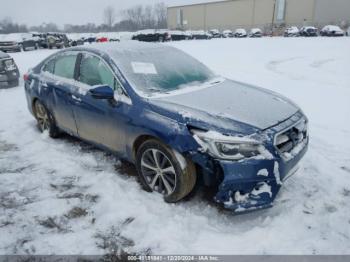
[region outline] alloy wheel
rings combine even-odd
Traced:
[[[41,130],[42,131],[49,130],[50,128],[50,122],[48,114],[46,109],[40,102],[36,102],[38,103],[35,103],[35,110],[36,116],[39,126]]]
[[[175,191],[176,185],[176,174],[175,169],[173,165],[169,159],[164,153],[157,149],[148,149],[142,154],[141,161],[141,171],[144,178],[149,187],[153,190],[164,195],[169,195]]]

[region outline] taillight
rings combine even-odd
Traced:
[[[23,77],[24,81],[28,81],[29,79],[29,74],[24,74]]]

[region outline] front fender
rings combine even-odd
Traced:
[[[127,136],[129,140],[127,144],[127,153],[129,160],[134,160],[134,154],[133,147],[138,138],[142,136],[146,136],[153,137],[159,140],[173,149],[185,155],[191,151],[197,151],[199,146],[188,129],[186,125],[180,122],[150,110],[144,109],[138,116],[134,123],[128,128],[127,132]]]

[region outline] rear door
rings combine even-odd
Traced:
[[[74,97],[73,93],[77,92],[77,88],[74,80],[76,63],[78,53],[70,53],[66,54],[60,55],[55,58],[51,60],[45,65],[43,69],[44,73],[40,84],[42,88],[51,90],[51,104],[52,110],[56,121],[59,127],[68,133],[75,135],[77,134],[76,124],[74,118],[72,107],[72,102]]]

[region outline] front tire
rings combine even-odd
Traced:
[[[165,201],[169,203],[174,203],[179,201],[189,194],[194,188],[196,181],[196,170],[194,165],[191,161],[183,159],[179,159],[179,156],[177,157],[172,149],[157,140],[152,139],[143,143],[138,150],[136,156],[136,165],[140,180],[145,190],[151,192],[155,191],[163,195]],[[179,163],[183,161],[185,163]]]
[[[37,121],[37,125],[39,130],[42,132],[48,131],[50,137],[53,138],[57,138],[59,135],[59,130],[53,117],[49,110],[46,107],[43,103],[38,100],[34,102],[34,114]]]

